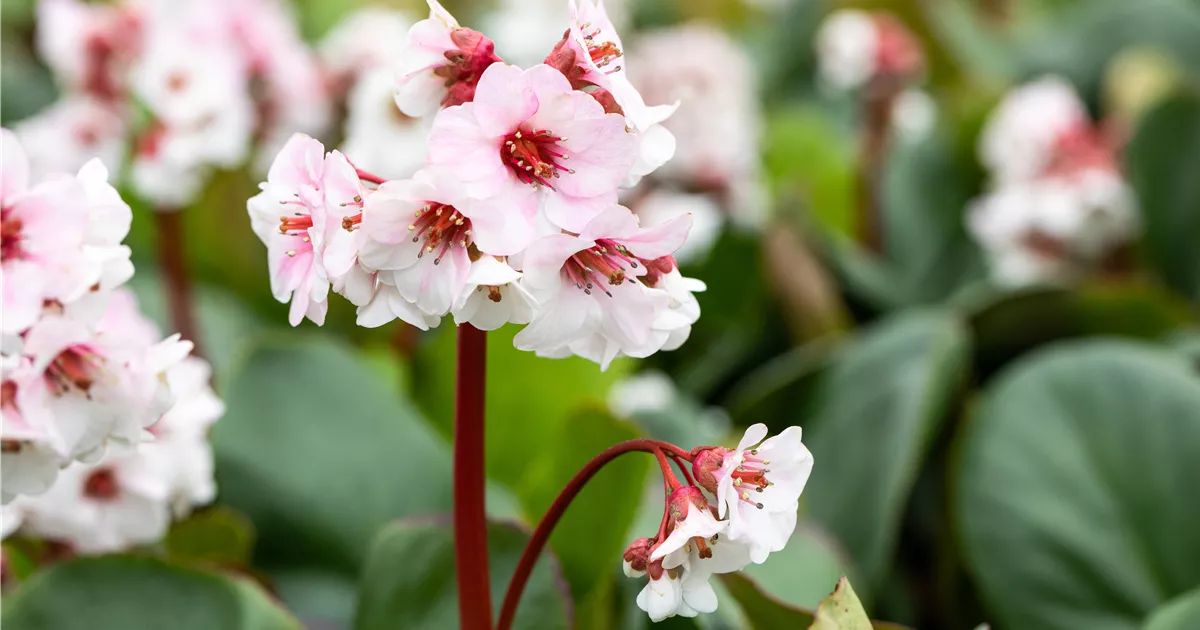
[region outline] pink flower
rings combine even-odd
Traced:
[[[33,324],[46,301],[66,302],[80,297],[91,285],[92,276],[83,246],[88,223],[84,189],[78,180],[68,177],[56,177],[29,188],[29,168],[23,149],[12,132],[4,128],[0,134],[2,140],[3,164],[0,187],[0,267],[3,273],[3,333],[18,333]]]
[[[435,0],[429,0],[430,17],[413,25],[408,34],[408,43],[397,73],[396,105],[408,116],[420,117],[433,113],[440,107],[451,107],[473,100],[477,84],[486,68],[501,60],[495,55],[493,42],[478,32],[460,26],[452,15]]]
[[[646,286],[647,263],[669,255],[686,239],[691,217],[683,216],[655,228],[641,229],[635,216],[623,207],[613,206],[588,223],[579,235],[557,234],[541,237],[524,252],[524,284],[540,305],[528,327],[517,335],[513,342],[519,348],[550,356],[562,356],[573,353],[595,361],[605,368],[618,356],[644,357],[658,350],[666,340],[654,330],[655,323],[669,307],[670,298],[666,291]]]
[[[86,96],[69,95],[37,114],[18,123],[14,130],[28,154],[30,169],[35,178],[56,174],[76,172],[91,159],[98,158],[103,164],[116,168],[122,163],[127,147],[128,124],[117,110],[102,102]]]
[[[0,459],[4,468],[0,472],[2,503],[7,504],[18,495],[34,495],[47,491],[56,479],[59,469],[69,461],[68,449],[57,429],[46,414],[26,413],[24,409],[35,409],[38,403],[36,388],[40,388],[40,375],[32,369],[32,363],[27,359],[18,359],[19,365],[10,370],[6,369],[0,389],[0,409],[3,415],[3,423],[1,432],[3,455]]]
[[[248,201],[248,209],[254,231],[267,247],[272,293],[282,304],[290,301],[289,322],[295,327],[306,317],[319,325],[324,323],[330,282],[318,251],[325,236],[323,178],[325,167],[324,148],[319,142],[307,136],[295,134],[272,163],[267,182],[260,185],[263,191]]]
[[[549,221],[563,229],[578,232],[587,222],[616,202],[616,187],[625,179],[636,156],[636,138],[625,131],[625,119],[618,114],[606,114],[603,107],[588,94],[574,91],[563,74],[546,65],[538,65],[528,70],[497,63],[483,73],[473,102],[443,110],[436,119],[430,135],[429,157],[432,165],[452,172],[470,196],[481,200],[484,205],[502,205],[505,211],[531,215],[540,205]]]
[[[320,261],[325,270],[334,290],[359,307],[370,302],[375,283],[375,275],[358,264],[359,249],[364,236],[357,227],[361,220],[364,201],[369,192],[358,177],[356,169],[342,153],[336,150],[329,153],[325,158],[322,182],[323,193],[324,233],[320,240],[324,245]]]

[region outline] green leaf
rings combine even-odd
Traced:
[[[433,518],[403,520],[388,526],[375,540],[361,580],[359,603],[354,626],[355,630],[391,630],[397,628],[410,630],[458,628],[458,609],[453,534],[449,521]],[[513,625],[514,629],[557,630],[571,627],[571,602],[561,582],[561,573],[552,554],[543,551],[527,584]],[[528,538],[526,533],[512,524],[490,523],[488,527],[489,557],[493,613],[497,613],[509,581]]]
[[[791,605],[806,608],[816,607],[828,593],[829,584],[835,582],[848,572],[848,560],[832,539],[815,524],[801,520],[786,547],[782,550],[771,554],[764,564],[752,564],[743,569],[742,573],[753,579],[763,593]]]
[[[819,403],[804,441],[814,455],[815,465],[804,495],[808,513],[839,539],[873,591],[879,589],[889,570],[903,511],[930,444],[939,429],[967,367],[969,340],[961,323],[943,312],[917,311],[889,318],[846,345],[818,388]]]
[[[619,565],[615,561],[631,541],[625,539],[625,534],[634,518],[653,457],[644,453],[632,453],[623,456],[602,468],[575,498],[551,535],[550,544],[561,564],[576,599],[582,599]],[[542,515],[566,484],[581,468],[602,451],[619,442],[640,437],[639,432],[629,423],[618,420],[602,409],[589,409],[576,414],[551,437],[556,445],[531,473],[526,483],[516,489],[533,514]]]
[[[1058,345],[1014,364],[986,393],[960,439],[953,510],[967,564],[999,625],[1010,628],[1133,630],[1152,609],[1200,583],[1200,538],[1195,535],[1200,518],[1200,503],[1195,502],[1195,484],[1200,472],[1194,446],[1200,442],[1200,384],[1184,359],[1153,347],[1118,341],[1093,341]]]
[[[325,570],[301,568],[270,572],[269,576],[272,589],[289,610],[308,628],[316,630],[348,628],[352,622],[358,597],[358,577]]]
[[[7,630],[129,630],[135,628],[185,630],[300,630],[300,624],[284,610],[276,606],[258,586],[246,579],[169,564],[154,558],[124,556],[72,559],[37,574],[14,593],[5,595],[2,622]]]
[[[223,501],[251,518],[259,531],[258,559],[274,566],[323,566],[356,572],[376,531],[394,518],[448,509],[451,499],[449,450],[406,401],[398,396],[394,387],[380,381],[350,349],[328,341],[312,339],[287,344],[267,342],[249,354],[227,386],[228,415],[215,427],[213,436],[217,457],[217,477]]]
[[[814,620],[812,612],[798,608],[765,593],[753,579],[741,573],[732,573],[719,576],[726,588],[742,607],[752,630],[766,630],[807,628]]]
[[[975,191],[974,174],[953,154],[949,142],[939,134],[932,134],[921,142],[898,142],[889,153],[883,180],[883,221],[887,256],[909,300],[919,303],[933,302],[944,298],[958,288],[985,275],[985,269],[979,249],[965,230],[964,212]]]
[[[1200,627],[1200,588],[1197,588],[1168,602],[1154,611],[1143,627],[1143,630],[1193,630]]]
[[[579,409],[603,406],[608,387],[626,373],[631,362],[619,360],[606,372],[601,372],[597,364],[577,357],[557,360],[537,357],[534,353],[519,351],[511,343],[517,327],[508,326],[488,334],[488,359],[486,401],[486,452],[488,477],[519,490],[538,464],[538,458],[561,446],[557,441],[561,429]],[[433,425],[448,439],[452,434],[454,389],[455,327],[447,326],[419,350],[414,369],[414,395]]]
[[[230,567],[244,567],[249,565],[254,545],[254,525],[243,515],[225,506],[216,506],[194,513],[185,520],[175,523],[165,539],[165,546],[168,557],[176,561],[201,562]]]
[[[1195,300],[1200,300],[1200,216],[1200,156],[1200,96],[1188,94],[1168,100],[1148,114],[1143,120],[1127,151],[1130,179],[1138,195],[1144,226],[1146,253],[1165,281],[1175,289]]]
[[[834,591],[821,601],[817,609],[814,621],[808,630],[871,630],[872,625],[857,595],[846,578],[842,577],[838,581]]]

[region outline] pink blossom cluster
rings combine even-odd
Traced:
[[[160,208],[180,208],[194,201],[213,170],[241,166],[256,145],[271,156],[295,130],[323,131],[330,113],[328,89],[317,60],[301,39],[284,0],[129,0],[100,4],[71,0],[44,0],[38,4],[37,49],[60,83],[61,101],[15,128],[29,151],[33,170],[38,174],[73,171],[93,156],[114,167],[132,156],[128,176],[137,193]]]
[[[967,227],[986,252],[996,281],[1006,285],[1067,282],[1111,264],[1121,248],[1136,238],[1140,224],[1136,201],[1118,162],[1119,144],[1109,129],[1094,123],[1072,86],[1063,79],[1048,76],[1015,89],[1006,96],[987,121],[979,143],[980,158],[992,175],[991,191],[972,202],[967,215]]]
[[[186,516],[194,507],[211,502],[216,491],[213,475],[213,454],[207,438],[210,427],[224,412],[224,405],[210,387],[211,370],[204,360],[190,356],[166,368],[160,376],[175,403],[145,430],[151,435],[134,450],[115,450],[97,462],[72,461],[58,475],[48,491],[36,496],[20,496],[4,507],[4,536],[13,533],[58,543],[74,553],[85,554],[116,552],[159,541],[165,536],[172,520]],[[121,334],[124,343],[150,348],[161,336],[155,325],[140,313],[132,293],[122,288],[112,294],[108,307],[96,327],[100,335]],[[4,453],[6,482],[9,474],[8,453]]]
[[[758,424],[749,427],[736,448],[699,447],[690,451],[692,485],[672,484],[658,534],[636,540],[623,554],[623,569],[630,578],[649,578],[635,602],[655,622],[677,615],[688,617],[716,611],[719,602],[709,580],[712,575],[737,571],[752,563],[764,563],[770,554],[783,549],[795,529],[800,498],[812,469],[813,457],[802,442],[800,427],[791,427],[769,439],[766,425]]]
[[[55,175],[31,183],[28,159],[13,133],[3,129],[0,181],[0,253],[3,301],[0,343],[2,358],[2,492],[4,504],[21,495],[37,495],[53,488],[62,471],[137,453],[139,445],[151,436],[157,421],[167,413],[189,413],[177,405],[176,371],[187,370],[192,344],[175,335],[164,339],[142,322],[130,297],[120,287],[133,275],[129,248],[121,244],[130,227],[132,211],[108,182],[105,168],[97,159],[89,162],[75,175]]]
[[[821,77],[831,86],[840,90],[862,89],[883,84],[901,84],[919,77],[925,70],[925,56],[922,48],[910,30],[895,16],[887,12],[844,9],[833,13],[824,20],[817,35],[818,60]]]
[[[589,1],[573,4],[570,28],[541,64],[522,69],[501,61],[488,37],[462,26],[434,0],[429,18],[413,24],[399,66],[394,102],[406,116],[429,118],[427,161],[411,178],[386,181],[363,171],[342,151],[326,151],[317,140],[295,135],[275,159],[260,193],[247,203],[254,231],[267,246],[272,290],[278,300],[291,303],[289,319],[294,326],[306,317],[319,324],[325,319],[329,291],[343,295],[358,307],[358,324],[374,328],[397,318],[424,330],[437,325],[445,315],[487,331],[509,323],[529,325],[515,337],[516,347],[550,357],[583,356],[605,366],[619,356],[643,357],[682,345],[700,312],[693,294],[704,284],[682,276],[672,255],[685,242],[692,220],[687,214],[653,227],[644,227],[630,210],[618,204],[618,191],[663,165],[674,153],[674,138],[660,125],[675,107],[648,107],[626,76],[621,42],[602,6]]]

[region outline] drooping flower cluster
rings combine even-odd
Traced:
[[[762,115],[757,97],[756,70],[747,50],[723,31],[707,25],[693,24],[654,31],[640,37],[630,52],[632,82],[650,102],[678,103],[678,110],[661,124],[677,139],[676,156],[626,196],[630,206],[647,225],[655,225],[689,212],[694,217],[693,233],[677,258],[684,262],[702,259],[713,245],[727,221],[742,229],[759,229],[766,216],[765,190],[762,181],[761,149]]]
[[[624,573],[632,578],[649,577],[636,602],[656,622],[676,615],[690,617],[715,611],[719,602],[709,580],[712,575],[737,571],[752,563],[765,563],[770,553],[782,550],[795,529],[799,498],[811,473],[813,458],[801,441],[800,427],[791,427],[769,439],[765,425],[757,424],[749,428],[736,448],[699,447],[676,459],[690,463],[695,485],[680,485],[669,470],[663,469],[671,489],[659,531],[652,537],[637,539],[623,554]]]
[[[118,288],[133,275],[129,249],[121,244],[129,229],[132,212],[108,182],[106,169],[96,160],[86,163],[76,176],[56,175],[31,184],[28,161],[14,134],[2,130],[3,171],[0,175],[0,266],[3,288],[3,318],[0,340],[2,355],[2,492],[4,504],[18,496],[44,494],[73,469],[135,454],[165,413],[187,413],[174,402],[197,384],[176,385],[176,373],[187,365],[192,343],[146,330],[128,296]]]
[[[193,201],[213,170],[242,164],[256,145],[271,156],[294,129],[319,133],[327,123],[330,105],[322,71],[298,34],[286,4],[281,0],[127,0],[111,4],[96,4],[75,0],[42,0],[38,12],[38,51],[56,76],[64,95],[59,103],[15,128],[28,148],[33,170],[39,174],[74,171],[93,156],[116,168],[127,153],[132,159],[128,175],[137,193],[160,208],[179,208]]]
[[[414,24],[399,62],[395,102],[404,115],[429,118],[428,160],[412,178],[388,181],[364,171],[352,155],[326,151],[319,142],[301,134],[293,137],[275,159],[261,193],[247,203],[254,230],[267,246],[273,294],[282,302],[291,302],[290,322],[295,326],[304,318],[323,323],[331,289],[358,306],[358,324],[373,327],[398,319],[425,330],[447,316],[488,331],[507,323],[530,324],[516,336],[516,346],[551,358],[577,354],[606,366],[618,356],[642,357],[681,345],[700,313],[693,293],[704,285],[681,276],[672,254],[684,243],[691,223],[689,215],[647,229],[618,200],[619,188],[655,170],[673,156],[674,139],[660,124],[673,108],[649,108],[625,76],[621,43],[602,7],[586,1],[572,6],[573,20],[544,63],[525,69],[502,62],[488,37],[462,26],[433,0],[430,17]]]
[[[5,535],[16,529],[20,534],[66,545],[73,552],[83,554],[116,552],[163,539],[173,518],[185,517],[194,507],[212,501],[216,490],[213,478],[213,454],[207,439],[208,429],[224,413],[224,405],[210,387],[210,366],[200,358],[188,357],[168,367],[160,376],[175,403],[146,430],[153,436],[135,450],[113,451],[97,462],[73,461],[63,470],[46,493],[19,497],[5,509]],[[114,293],[104,314],[96,326],[100,335],[119,336],[125,344],[149,347],[161,336],[154,324],[141,315],[132,294],[122,288]]]
[[[1016,89],[997,107],[985,126],[980,141],[980,159],[990,170],[994,186],[988,194],[972,202],[968,212],[967,227],[987,252],[995,280],[1006,285],[1070,281],[1113,262],[1114,254],[1136,236],[1140,224],[1135,199],[1122,174],[1115,143],[1102,127],[1094,124],[1073,88],[1061,78],[1047,77]]]

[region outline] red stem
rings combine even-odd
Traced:
[[[185,240],[182,211],[174,209],[160,209],[153,212],[156,219],[159,264],[161,269],[171,327],[184,339],[194,343],[193,355],[203,356],[194,314],[194,305],[192,299],[192,288],[186,262]]]
[[[356,172],[359,179],[370,183],[381,184],[387,181],[381,177],[362,170],[356,167]]]
[[[454,428],[453,465],[453,514],[460,621],[462,630],[491,630],[491,605],[485,503],[484,405],[486,362],[486,333],[468,324],[458,327],[458,338]]]
[[[617,444],[603,451],[590,461],[570,480],[545,513],[527,544],[511,579],[503,601],[496,630],[509,630],[514,620],[518,604],[526,583],[541,552],[547,543],[553,530],[573,500],[592,477],[607,464],[623,454],[638,451],[655,453],[664,460],[663,450],[687,454],[687,451],[661,441],[645,439],[636,439]],[[669,472],[669,464],[664,470]]]
[[[680,458],[678,454],[674,453],[669,453],[674,459],[680,470],[683,474],[689,485],[697,485],[686,463],[691,463]]]

